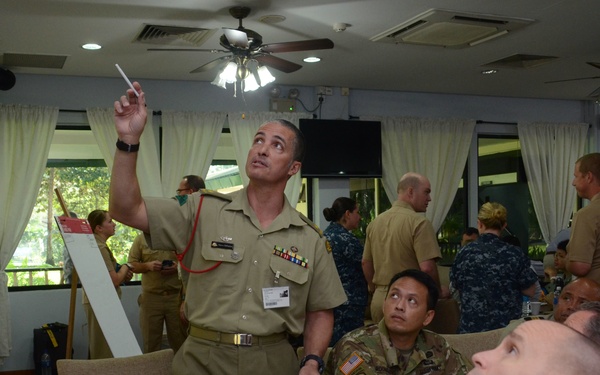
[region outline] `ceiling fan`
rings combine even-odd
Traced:
[[[600,75],[596,76],[592,76],[577,78],[565,79],[549,81],[545,82],[546,83],[555,83],[564,82],[575,81],[593,79],[600,79]],[[600,63],[596,62],[586,62],[587,64],[596,68],[600,69]]]
[[[317,39],[277,43],[263,44],[262,36],[254,31],[243,27],[242,20],[248,16],[251,10],[248,6],[236,6],[229,9],[229,13],[239,21],[238,29],[224,28],[224,33],[220,38],[220,44],[225,50],[207,49],[169,48],[151,48],[147,51],[193,51],[217,53],[230,53],[229,55],[223,56],[209,62],[191,71],[190,73],[204,72],[232,61],[238,64],[238,74],[241,78],[248,74],[247,70],[248,62],[254,60],[259,64],[273,68],[286,73],[290,73],[299,70],[302,66],[296,63],[271,55],[276,53],[325,49],[330,49],[335,46],[330,39]]]

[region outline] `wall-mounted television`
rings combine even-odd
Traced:
[[[302,177],[380,178],[382,174],[381,147],[381,123],[377,121],[337,120],[300,119],[299,127],[305,137],[306,143],[306,155],[303,162],[301,172]]]

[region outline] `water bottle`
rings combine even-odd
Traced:
[[[51,360],[51,358],[47,350],[44,350],[44,351],[40,359],[41,369],[41,375],[52,375]]]
[[[523,296],[522,299],[522,317],[526,317],[530,315],[531,310],[530,309],[530,300],[528,296]]]
[[[556,285],[554,293],[553,305],[556,306],[558,302],[561,291],[564,286],[564,282],[563,278],[559,275],[557,275],[555,281],[555,285]]]

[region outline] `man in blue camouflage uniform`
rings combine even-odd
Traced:
[[[499,238],[500,233],[506,226],[506,210],[501,204],[488,202],[481,206],[478,216],[478,227],[480,234],[479,238],[463,247],[456,257],[450,273],[450,279],[454,287],[460,292],[461,304],[461,315],[459,329],[459,333],[470,333],[487,331],[507,326],[511,320],[520,318],[522,311],[522,294],[532,297],[535,291],[537,276],[530,266],[530,262],[521,249],[505,242]]]
[[[329,375],[372,374],[419,375],[423,374],[436,375],[446,374],[453,375],[466,374],[470,366],[460,353],[453,350],[442,336],[423,329],[433,318],[438,297],[438,287],[429,275],[419,270],[409,269],[395,275],[390,282],[383,308],[385,316],[379,323],[354,330],[343,337],[331,351],[324,373]]]

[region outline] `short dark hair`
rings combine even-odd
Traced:
[[[473,227],[467,227],[463,233],[465,235],[470,236],[475,234],[479,235],[479,232],[477,228]]]
[[[558,243],[556,247],[557,247],[557,251],[559,249],[564,251],[567,252],[567,246],[569,242],[568,238],[567,240],[564,240]]]
[[[293,131],[295,136],[293,143],[294,149],[293,156],[293,160],[296,161],[302,162],[305,156],[305,139],[303,134],[298,127],[289,121],[282,119],[277,119],[268,122],[274,122],[279,124]]]
[[[334,221],[337,222],[342,218],[346,211],[353,211],[357,206],[356,202],[353,199],[345,197],[338,197],[333,203],[331,208],[327,207],[323,210],[323,214],[326,220],[330,222]]]
[[[187,181],[186,182],[189,188],[195,192],[205,188],[205,183],[203,179],[199,176],[195,175],[188,175],[183,177],[183,179]]]
[[[439,297],[439,293],[438,286],[430,275],[420,270],[414,269],[407,269],[393,276],[388,285],[388,292],[394,282],[400,279],[405,277],[409,277],[420,283],[426,287],[428,291],[427,302],[427,306],[428,310],[435,310],[436,305]]]

